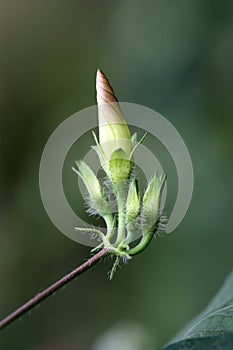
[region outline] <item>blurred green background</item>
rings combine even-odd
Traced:
[[[114,1],[58,1],[13,1],[1,0],[1,188],[0,265],[0,318],[89,257],[89,248],[68,239],[55,228],[47,216],[41,201],[38,183],[38,169],[43,148],[52,131],[66,118],[75,112],[95,103],[95,74],[98,67],[107,74],[120,101],[142,104],[160,112],[175,126],[183,138],[190,152],[194,166],[195,184],[192,202],[188,212],[182,223],[173,233],[153,242],[147,250],[121,269],[110,283],[106,276],[112,261],[100,264],[44,302],[36,309],[0,333],[0,349],[45,350],[106,350],[157,349],[170,339],[182,326],[203,309],[232,267],[233,240],[231,219],[232,215],[233,97],[233,4],[232,0],[214,1],[208,0],[148,1],[136,0]],[[156,142],[153,149],[156,155]],[[170,190],[176,194],[176,188]]]

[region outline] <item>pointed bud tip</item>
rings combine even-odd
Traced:
[[[99,69],[98,68],[96,75],[96,83],[97,101],[98,105],[114,102],[117,102],[117,99],[111,86],[105,74]]]
[[[104,75],[103,71],[99,68],[97,70],[97,75]]]
[[[105,76],[101,69],[98,68],[96,74],[96,82],[100,79],[104,77]]]

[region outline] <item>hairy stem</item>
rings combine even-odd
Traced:
[[[125,230],[125,221],[124,206],[122,202],[123,201],[121,201],[118,206],[118,233],[117,237],[116,246],[117,246],[124,240]]]
[[[0,329],[4,328],[15,320],[20,317],[25,313],[30,310],[42,301],[64,286],[69,282],[77,277],[94,265],[102,258],[110,253],[108,249],[103,249],[90,258],[85,262],[63,277],[41,292],[36,295],[24,304],[7,316],[0,321]]]
[[[126,187],[124,182],[121,182],[116,188],[116,194],[118,209],[118,228],[117,239],[115,243],[116,247],[117,246],[122,242],[124,241],[125,237],[125,212],[126,192]]]

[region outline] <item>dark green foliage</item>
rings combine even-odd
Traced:
[[[171,345],[166,346],[163,350],[189,349],[193,350],[204,349],[218,350],[222,349],[226,350],[229,349],[233,349],[233,271],[225,282],[223,286],[206,309],[183,330],[180,332]]]

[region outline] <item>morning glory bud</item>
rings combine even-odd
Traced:
[[[110,84],[104,73],[99,70],[98,69],[96,79],[96,86],[98,110],[99,136],[99,143],[102,147],[106,156],[109,159],[114,151],[121,148],[126,154],[129,159],[132,149],[130,132],[123,115],[119,105],[118,101]]]
[[[80,160],[81,161],[76,161],[76,166],[77,164],[78,169],[72,168],[74,172],[75,172],[81,177],[88,192],[91,208],[104,218],[107,215],[111,215],[111,210],[110,205],[105,195],[104,195],[100,184],[99,181],[92,170],[90,168],[84,161]]]
[[[159,176],[159,177],[155,174],[153,178],[150,181],[143,197],[143,202],[141,215],[142,221],[142,226],[143,234],[145,234],[154,230],[155,228],[161,213],[160,212],[160,203],[162,191],[165,180],[165,176]]]
[[[98,112],[99,134],[99,139],[95,148],[99,156],[101,164],[109,177],[113,182],[118,183],[123,179],[128,179],[132,166],[132,162],[130,162],[130,158],[132,150],[132,144],[130,132],[123,115],[118,102],[112,89],[104,73],[99,70],[98,69],[96,79],[96,86],[97,96]],[[117,162],[117,158],[119,155],[119,162]]]

